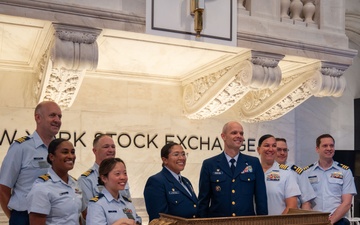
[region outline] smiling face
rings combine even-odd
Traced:
[[[221,136],[224,142],[225,151],[232,149],[231,150],[239,151],[241,146],[242,146],[244,139],[244,133],[242,125],[236,122],[228,122],[224,127]]]
[[[276,161],[280,164],[286,164],[286,163],[288,156],[288,150],[287,143],[283,141],[276,141],[276,150],[277,148],[276,155]]]
[[[257,149],[259,154],[260,154],[261,162],[263,162],[270,165],[274,163],[276,154],[276,140],[274,137],[270,137],[266,139],[265,139]]]
[[[166,157],[162,157],[163,165],[175,173],[178,174],[183,170],[184,170],[186,163],[186,154],[181,145],[173,145],[170,149],[167,158]]]
[[[105,186],[108,191],[113,194],[114,198],[116,196],[119,190],[124,190],[126,184],[128,180],[127,172],[124,163],[120,162],[116,162],[116,163],[113,169],[105,176],[106,175],[101,175],[101,178],[104,183]]]
[[[37,129],[36,129],[41,135],[45,135],[48,137],[53,137],[58,133],[61,126],[62,122],[61,123],[62,113],[60,107],[54,102],[49,101],[47,102],[43,102],[38,105],[35,111],[35,120],[37,124]]]
[[[331,137],[325,137],[320,139],[320,142],[318,147],[316,147],[316,150],[319,156],[320,160],[332,160],[333,157],[335,152],[334,141]]]
[[[72,143],[68,141],[62,141],[56,148],[54,152],[55,153],[49,153],[49,158],[51,162],[53,170],[55,171],[68,172],[69,170],[73,169],[75,162],[76,157],[75,152],[75,150]]]
[[[103,135],[94,146],[93,149],[94,154],[95,154],[96,162],[99,166],[104,159],[110,158],[114,158],[116,153],[116,147],[112,138],[106,135]]]

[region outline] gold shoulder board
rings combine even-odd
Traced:
[[[294,165],[290,168],[300,175],[303,171],[303,169],[302,168],[295,165]]]
[[[96,196],[92,198],[88,201],[92,202],[96,202],[100,199],[99,196]]]
[[[346,170],[350,169],[349,168],[349,166],[339,163],[338,166]]]
[[[279,167],[280,169],[287,170],[288,166],[284,164],[280,164]]]
[[[94,172],[92,171],[94,170],[90,169],[88,170],[81,175],[82,176],[87,177],[92,173]]]
[[[45,174],[38,177],[44,181],[46,181],[50,179],[51,178],[49,174]]]
[[[315,165],[313,164],[311,164],[303,168],[303,171],[305,171]]]
[[[15,140],[17,143],[21,143],[25,142],[25,141],[30,139],[30,137],[28,136],[24,136]]]

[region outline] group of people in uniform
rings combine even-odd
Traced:
[[[288,147],[285,138],[276,138],[270,134],[263,135],[259,140],[257,150],[260,157],[250,156],[239,152],[244,140],[244,133],[242,125],[234,120],[224,125],[221,135],[224,145],[224,152],[203,161],[199,179],[199,191],[197,196],[189,179],[181,175],[186,165],[187,155],[180,143],[168,142],[161,148],[162,171],[148,178],[144,190],[145,203],[150,222],[160,217],[162,213],[188,218],[196,218],[262,215],[276,215],[285,214],[292,208],[329,212],[331,224],[342,225],[349,224],[345,216],[349,210],[356,191],[353,175],[348,167],[333,160],[335,140],[330,134],[323,134],[316,139],[316,148],[319,158],[315,163],[303,168],[287,164]],[[35,110],[36,129],[33,134],[16,140],[10,147],[2,163],[0,174],[0,204],[8,219],[10,225],[80,224],[95,225],[133,225],[142,223],[142,218],[138,216],[131,199],[125,162],[116,156],[116,147],[110,135],[102,134],[95,137],[92,150],[95,156],[95,161],[92,167],[75,180],[68,172],[74,168],[76,156],[73,144],[69,140],[53,138],[60,131],[62,114],[60,107],[53,101],[45,101],[38,104]]]

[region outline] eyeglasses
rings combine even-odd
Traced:
[[[290,150],[287,148],[277,148],[277,152],[287,152]]]
[[[170,154],[171,156],[179,158],[181,156],[185,158],[187,158],[188,154],[189,153],[181,152],[175,152]]]

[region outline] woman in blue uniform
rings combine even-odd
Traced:
[[[275,215],[286,214],[290,208],[297,208],[297,196],[301,195],[301,193],[295,178],[293,177],[289,168],[287,165],[276,163],[275,158],[277,149],[276,148],[276,140],[274,136],[268,134],[261,137],[258,142],[258,146],[257,150],[260,155],[261,163],[265,176],[265,180],[267,196],[268,210],[268,215]]]
[[[141,222],[136,220],[136,212],[131,200],[119,194],[119,190],[124,190],[128,180],[125,163],[120,158],[109,158],[102,161],[99,168],[99,184],[104,186],[101,195],[91,199],[88,205],[86,221],[86,225],[130,225],[141,224]]]
[[[59,224],[74,225],[79,225],[79,215],[83,209],[82,204],[82,197],[80,189],[78,187],[76,180],[67,173],[72,169],[73,169],[76,157],[75,154],[75,150],[72,143],[64,139],[56,139],[49,143],[47,160],[51,167],[48,171],[48,173],[41,176],[36,180],[31,190],[27,196],[29,217],[31,225]]]

